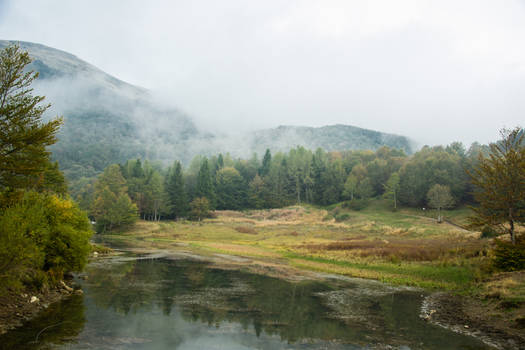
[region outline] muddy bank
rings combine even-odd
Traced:
[[[425,298],[422,304],[420,317],[431,323],[435,324],[458,333],[465,334],[473,336],[498,349],[525,349],[525,328],[516,322],[509,322],[508,317],[501,317],[499,314],[506,311],[501,309],[501,305],[499,305],[493,301],[489,301],[453,295],[446,293],[433,293]]]
[[[3,334],[10,330],[21,326],[27,321],[37,316],[42,310],[47,309],[50,305],[74,294],[79,294],[83,291],[73,289],[71,279],[70,281],[59,283],[56,287],[45,289],[37,293],[29,291],[9,292],[6,295],[0,296],[0,334]]]

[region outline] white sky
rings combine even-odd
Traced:
[[[469,143],[476,140],[484,143],[497,140],[499,128],[525,125],[525,1],[515,0],[444,0],[320,1],[268,0],[262,1],[228,0],[215,1],[107,0],[74,1],[68,0],[0,0],[0,39],[32,41],[67,51],[123,80],[158,92],[164,100],[177,106],[196,119],[199,125],[221,130],[272,127],[282,124],[316,126],[340,123],[405,135],[425,144],[448,143],[457,140]]]

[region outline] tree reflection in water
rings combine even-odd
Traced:
[[[83,303],[81,297],[76,297],[58,305],[18,332],[5,337],[8,348],[25,349],[59,348],[76,349],[205,349],[312,349],[321,347],[327,349],[380,349],[388,346],[424,349],[487,349],[481,343],[471,338],[429,325],[418,318],[421,295],[412,291],[401,291],[376,282],[351,282],[338,280],[292,282],[244,271],[218,269],[207,263],[191,260],[113,258],[99,260],[88,267],[88,279],[82,282],[85,293]],[[38,346],[31,342],[39,330],[49,325],[64,322],[49,329]]]

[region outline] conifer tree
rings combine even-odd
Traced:
[[[259,175],[263,177],[267,175],[268,175],[270,168],[272,158],[271,153],[269,149],[267,149],[263,158],[261,167],[260,167],[259,171]]]
[[[242,177],[236,169],[232,167],[226,167],[217,172],[217,183],[216,187],[217,201],[217,209],[232,209],[237,210],[242,209],[245,205],[246,193],[247,193],[245,184]]]
[[[34,176],[43,172],[49,161],[49,152],[45,149],[56,142],[56,134],[62,122],[61,117],[47,122],[43,122],[43,115],[50,105],[41,105],[45,97],[32,95],[33,90],[30,86],[39,74],[32,71],[26,72],[26,67],[31,61],[27,52],[21,51],[17,45],[7,47],[0,52],[0,192],[21,188],[27,188],[34,180]]]
[[[520,128],[501,131],[502,140],[490,145],[490,153],[487,158],[480,152],[478,167],[470,175],[475,188],[474,197],[479,203],[479,207],[472,207],[477,215],[471,218],[473,227],[491,226],[507,232],[510,236],[512,243],[516,244],[515,223],[525,223],[525,157],[524,130]]]
[[[179,218],[185,216],[187,212],[187,202],[181,163],[178,161],[176,161],[173,166],[168,173],[166,180],[165,189],[167,197],[166,201],[167,201],[169,215],[173,218]]]
[[[209,168],[208,159],[204,158],[201,164],[197,177],[196,193],[197,197],[204,197],[208,199],[210,208],[215,208],[215,192],[214,187]]]

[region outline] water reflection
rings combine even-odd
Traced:
[[[18,335],[27,349],[51,347],[73,349],[95,348],[102,349],[258,349],[384,349],[388,348],[407,349],[487,349],[476,340],[429,325],[418,318],[420,297],[416,292],[396,290],[377,283],[332,281],[328,283],[316,281],[292,283],[278,279],[246,272],[216,269],[203,262],[184,260],[154,259],[114,259],[90,265],[88,272],[89,280],[82,282],[85,292],[84,303],[77,298],[61,304],[55,312],[36,320],[32,331],[51,323],[75,319],[76,329],[50,328],[38,344],[28,342],[31,333],[26,326]]]

